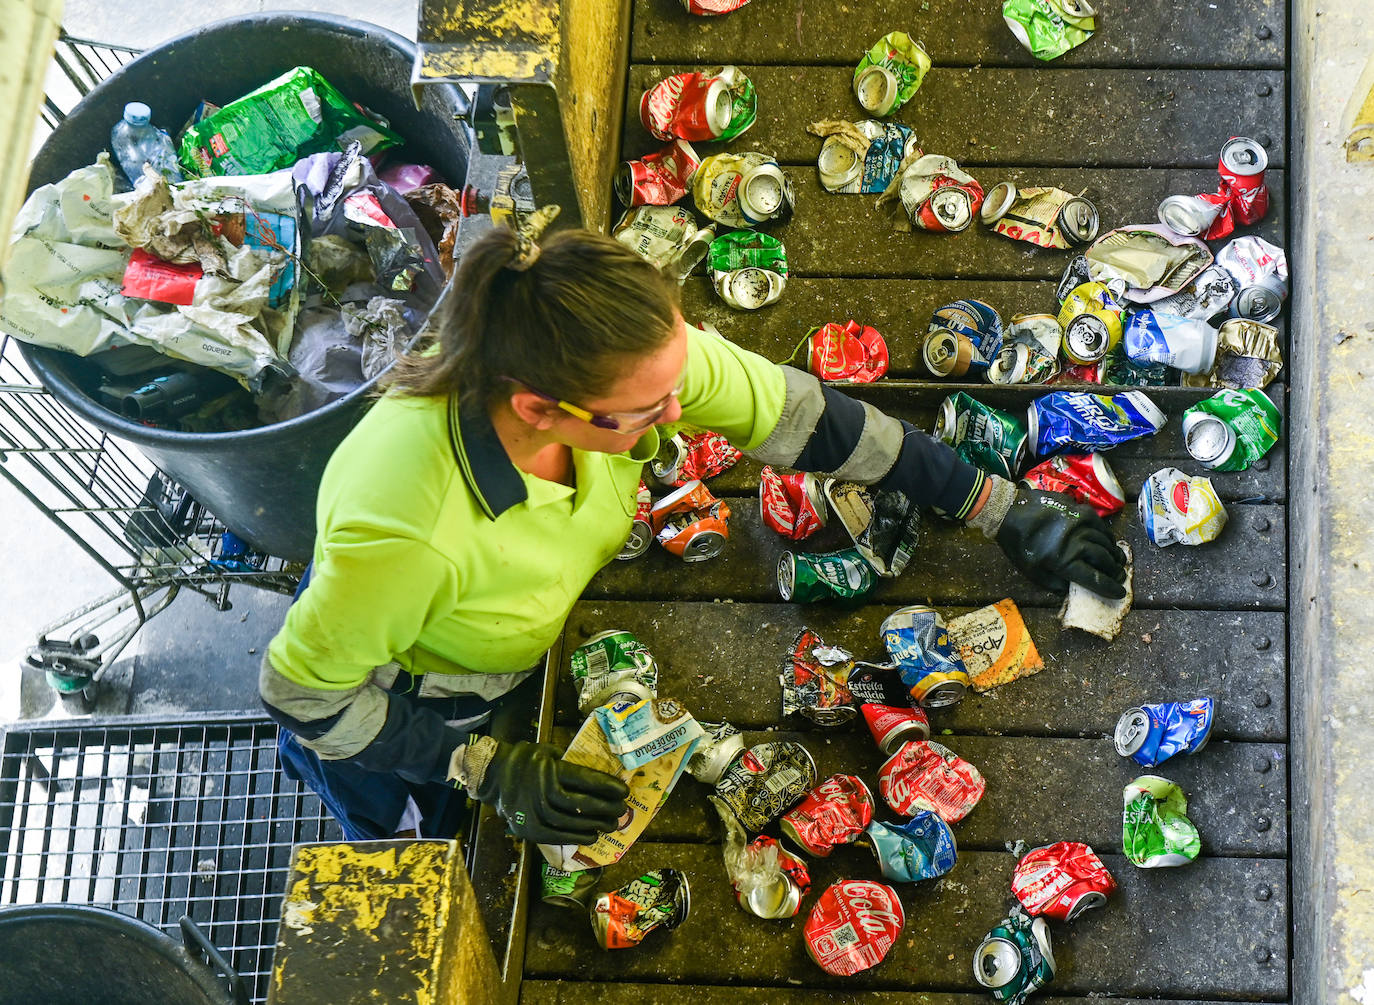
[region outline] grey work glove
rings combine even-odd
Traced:
[[[1071,581],[1107,599],[1119,599],[1125,596],[1125,558],[1104,521],[1091,509],[1077,504],[1066,495],[1019,487],[994,537],[1014,566],[1038,585],[1059,593],[1066,592]]]

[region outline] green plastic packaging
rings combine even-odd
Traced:
[[[751,231],[734,231],[721,236],[712,241],[708,255],[709,268],[713,271],[727,272],[745,268],[758,268],[778,273],[785,278],[788,274],[788,263],[785,249],[781,241],[769,235]]]
[[[354,140],[359,141],[365,154],[400,145],[405,141],[382,122],[367,117],[312,67],[298,67],[188,126],[179,146],[179,159],[188,176],[263,174],[294,165],[297,160],[315,153],[345,149]]]
[[[862,105],[872,114],[882,117],[892,114],[913,97],[931,66],[931,59],[919,42],[913,41],[906,32],[894,31],[884,36],[862,57],[854,73],[853,88]]]
[[[1138,868],[1153,868],[1182,866],[1195,859],[1201,850],[1198,830],[1186,816],[1187,802],[1182,790],[1175,784],[1160,776],[1146,775],[1133,780],[1123,789],[1123,851]]]
[[[1004,19],[1018,41],[1037,58],[1046,61],[1057,58],[1090,38],[1096,28],[1093,8],[1081,0],[1005,0],[1002,10]]]
[[[1182,419],[1185,437],[1191,425],[1189,416],[1198,413],[1210,414],[1224,421],[1235,434],[1235,447],[1221,462],[1209,465],[1217,471],[1235,471],[1247,469],[1277,443],[1282,431],[1282,416],[1278,409],[1263,391],[1254,389],[1236,390],[1225,389],[1186,410]]]

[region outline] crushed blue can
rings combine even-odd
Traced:
[[[1114,740],[1117,752],[1144,767],[1154,767],[1178,753],[1194,754],[1203,748],[1209,738],[1214,718],[1214,701],[1207,696],[1189,702],[1151,704],[1131,709],[1122,715],[1115,729]]]
[[[1133,390],[1111,395],[1074,391],[1054,392],[1035,399],[1028,410],[1028,439],[1030,448],[1037,457],[1046,457],[1068,450],[1079,452],[1104,451],[1125,442],[1155,433],[1166,423],[1166,414],[1141,391]]]
[[[886,618],[880,628],[881,638],[914,702],[925,708],[943,707],[961,701],[971,682],[965,666],[952,645],[945,622],[934,609],[923,605],[913,605],[898,609]]]
[[[971,380],[983,379],[990,365],[1002,348],[1004,334],[1002,320],[998,312],[987,303],[976,300],[959,300],[940,307],[933,313],[928,330],[945,329],[968,338],[974,349],[968,372]]]
[[[1052,981],[1056,970],[1048,925],[1043,917],[1030,918],[1020,912],[1009,916],[989,932],[975,952],[973,971],[977,982],[989,990],[995,1001],[1023,1005],[1029,996]]]
[[[949,872],[957,861],[956,842],[949,825],[934,812],[921,810],[902,825],[873,821],[866,830],[866,842],[872,847],[883,879],[899,882],[915,882],[939,877]]]

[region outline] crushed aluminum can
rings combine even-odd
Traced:
[[[992,474],[1013,480],[1026,458],[1028,439],[1026,430],[1019,419],[1007,413],[983,404],[962,391],[946,397],[938,411],[933,434],[936,439],[952,447],[960,458]]]
[[[1139,868],[1175,867],[1185,865],[1194,860],[1201,850],[1199,833],[1187,816],[1187,800],[1179,786],[1160,776],[1146,775],[1137,778],[1123,788],[1123,852]]]
[[[907,708],[920,712],[922,720],[926,718],[923,710],[918,709],[912,704],[909,690],[895,665],[883,665],[856,661],[851,670],[846,685],[855,701],[861,704],[872,704],[878,707],[892,706],[898,709]],[[928,730],[926,735],[917,738],[928,738]]]
[[[791,540],[803,540],[818,530],[827,523],[828,510],[820,480],[812,474],[800,472],[788,475],[779,475],[769,466],[763,466],[760,477],[760,506],[764,524],[777,533]]]
[[[848,977],[879,964],[894,945],[905,924],[905,914],[896,891],[891,886],[867,880],[840,880],[823,891],[814,905],[803,927],[805,946],[808,954],[823,970],[835,976]]]
[[[969,676],[953,647],[944,620],[933,608],[922,605],[913,605],[897,609],[885,619],[880,627],[881,639],[908,688],[912,701],[926,708],[940,708],[956,703],[962,699],[970,684]]]
[[[1221,325],[1215,364],[1211,371],[1204,374],[1187,376],[1183,381],[1184,386],[1197,387],[1218,387],[1236,390],[1264,388],[1276,378],[1282,369],[1283,361],[1278,344],[1278,330],[1273,326],[1257,321],[1238,319],[1229,319]]]
[[[614,185],[617,196],[624,205],[631,208],[642,205],[670,205],[682,199],[688,192],[691,180],[701,160],[686,140],[676,139],[664,148],[639,159],[622,162],[615,176]]]
[[[857,776],[840,773],[831,776],[812,789],[802,801],[781,817],[780,828],[784,836],[803,852],[816,857],[828,857],[837,845],[853,843],[873,821],[874,800],[866,784]]]
[[[1131,360],[1119,344],[1112,350],[1094,367],[1085,368],[1094,372],[1090,375],[1093,382],[1109,385],[1137,387],[1158,387],[1169,386],[1174,383],[1174,375],[1170,368],[1162,364],[1139,364]]]
[[[1176,233],[1189,236],[1201,236],[1208,233],[1228,206],[1228,198],[1222,193],[1204,193],[1196,195],[1172,195],[1167,197],[1158,205],[1157,216],[1161,223]]]
[[[1080,383],[1090,383],[1094,384],[1105,383],[1101,376],[1103,365],[1115,355],[1111,353],[1097,364],[1079,364],[1071,362],[1066,362],[1062,364],[1060,371],[1049,383],[1053,385]],[[1124,359],[1124,354],[1120,357]]]
[[[727,304],[737,308],[751,310],[770,305],[779,299],[785,287],[788,276],[788,263],[785,249],[781,241],[768,235],[751,231],[735,231],[716,238],[711,244],[707,261],[715,290]]]
[[[884,192],[897,176],[903,164],[921,155],[916,133],[911,126],[869,119],[852,122],[845,120],[822,120],[809,124],[808,132],[825,138],[816,162],[822,186],[829,193],[843,194]]]
[[[900,200],[912,224],[924,230],[935,232],[958,232],[967,228],[981,208],[984,192],[981,185],[949,156],[926,154],[908,165],[901,175],[900,182],[894,181]]]
[[[1200,751],[1208,741],[1214,720],[1214,704],[1211,698],[1203,697],[1188,702],[1149,704],[1130,709],[1121,716],[1114,730],[1114,744],[1119,755],[1130,758],[1142,767],[1154,767],[1178,753],[1194,754]]]
[[[802,900],[811,886],[810,872],[803,861],[787,851],[777,839],[763,834],[745,845],[745,835],[731,823],[725,850],[726,869],[731,881],[737,903],[747,912],[763,919],[783,919],[793,917],[799,913]]]
[[[899,705],[861,703],[860,710],[879,750],[889,757],[906,742],[928,739],[930,735],[929,718],[924,709],[912,707],[903,687],[903,694],[896,697],[903,703]],[[900,680],[900,675],[889,671],[891,676]]]
[[[1066,494],[1078,502],[1092,507],[1100,516],[1107,517],[1122,510],[1125,504],[1124,490],[1102,454],[1097,453],[1077,454],[1069,453],[1055,456],[1030,469],[1021,481],[1032,488]]]
[[[1212,470],[1234,471],[1247,469],[1277,443],[1282,431],[1282,418],[1277,407],[1262,391],[1250,389],[1236,390],[1227,389],[1185,410],[1182,427],[1185,445],[1193,458]]]
[[[1235,281],[1239,288],[1228,312],[1230,317],[1267,322],[1277,317],[1288,294],[1288,270],[1284,251],[1256,236],[1245,236],[1232,241],[1218,253],[1217,262]]]
[[[1008,597],[995,603],[948,621],[948,629],[951,642],[970,677],[973,688],[979,693],[1033,674],[1045,667],[1015,602]]]
[[[578,695],[578,709],[584,716],[596,708],[613,701],[629,699],[634,701],[657,695],[658,667],[647,647],[631,632],[624,630],[608,630],[594,635],[570,654],[570,670]]]
[[[692,480],[654,505],[650,513],[656,538],[663,547],[686,562],[709,560],[720,553],[728,538],[729,507],[721,500],[716,498],[699,480]]]
[[[1065,249],[1092,243],[1098,232],[1098,216],[1096,208],[1089,200],[1055,187],[1027,187],[1018,189],[1008,181],[996,185],[983,204],[979,218],[997,234],[1044,248]]]
[[[1155,310],[1140,310],[1131,315],[1121,342],[1126,354],[1137,365],[1160,364],[1191,374],[1208,373],[1215,365],[1218,343],[1218,331],[1205,321],[1180,317]]]
[[[640,944],[647,934],[657,928],[673,930],[686,920],[690,912],[690,892],[686,875],[676,870],[667,868],[648,872],[623,886],[598,897],[590,912],[591,925],[598,942],[604,949],[632,948]]]
[[[962,377],[968,374],[976,352],[972,342],[967,335],[944,328],[933,328],[921,338],[920,357],[923,365],[932,376],[939,378]]]
[[[1056,391],[1035,399],[1028,411],[1028,437],[1030,449],[1035,456],[1046,457],[1069,450],[1088,451],[1106,450],[1128,441],[1155,433],[1166,423],[1166,415],[1142,391],[1129,391],[1108,395],[1077,391]]]
[[[769,221],[783,221],[791,215],[795,199],[793,183],[772,156],[755,152],[713,154],[705,158],[693,179],[692,192],[697,209],[711,219],[728,227],[748,229]]]
[[[586,910],[590,909],[603,868],[597,867],[582,871],[566,871],[555,867],[541,860],[541,901],[554,906]]]
[[[685,770],[703,783],[714,786],[733,762],[744,753],[745,747],[741,731],[728,722],[714,723],[699,722],[705,734],[688,760]]]
[[[1000,349],[1003,341],[1003,322],[997,311],[984,301],[965,299],[945,304],[933,312],[928,328],[929,332],[945,329],[968,338],[974,348],[970,368],[980,374],[985,370]]]
[[[804,603],[832,599],[851,601],[860,599],[872,589],[876,582],[876,573],[857,549],[852,548],[839,551],[820,554],[785,551],[779,559],[777,575],[780,596],[785,601]]]
[[[1222,268],[1214,262],[1187,287],[1175,294],[1152,303],[1151,309],[1178,316],[1202,320],[1209,320],[1227,309],[1235,299],[1239,288],[1235,280]]]
[[[1056,967],[1053,955],[1049,928],[1044,918],[1030,918],[1018,912],[1011,915],[989,931],[975,951],[973,966],[973,974],[978,983],[989,990],[995,1001],[1023,1005],[1032,993],[1044,987],[1053,980]]]
[[[832,322],[810,329],[797,351],[805,350],[805,367],[821,380],[834,382],[871,383],[886,374],[889,363],[889,354],[886,342],[876,329],[851,320],[843,325]]]
[[[687,758],[704,734],[703,729],[676,699],[637,699],[619,699],[596,708],[593,713],[606,739],[607,747],[625,769],[632,771],[687,746]]]
[[[1104,905],[1118,885],[1089,845],[1077,842],[1058,842],[1032,850],[1021,858],[1014,871],[1010,888],[1028,914],[1068,922],[1090,909]]]
[[[713,73],[688,72],[675,74],[656,84],[642,95],[640,103],[640,119],[645,128],[658,139],[668,141],[678,138],[690,141],[733,140],[753,125],[757,116],[757,98],[753,83],[735,66],[726,66]]]
[[[860,843],[868,844],[873,851],[883,878],[894,882],[915,882],[936,878],[949,872],[957,862],[957,846],[950,826],[935,813],[923,810],[915,812],[910,820],[897,824],[872,821]]]
[[[1085,255],[1077,255],[1070,261],[1060,279],[1056,292],[1056,299],[1062,306],[1076,288],[1092,281],[1088,261]]]
[[[896,813],[909,817],[921,810],[933,812],[949,824],[958,823],[974,809],[985,792],[986,782],[977,768],[940,743],[927,740],[906,742],[881,766],[879,774],[879,793]]]
[[[1047,314],[1013,316],[1000,350],[991,362],[987,376],[991,383],[1005,384],[1047,383],[1059,372],[1058,358],[1062,343],[1063,331],[1055,316]]]
[[[905,32],[894,31],[885,35],[868,50],[857,65],[853,79],[853,88],[856,98],[868,113],[881,117],[891,115],[914,96],[931,66],[931,59],[919,42],[913,41]]]
[[[662,441],[659,451],[650,463],[651,474],[664,485],[680,487],[691,481],[713,477],[734,466],[743,455],[721,434],[708,431],[695,433],[680,432]]]
[[[725,770],[709,798],[723,818],[735,821],[746,831],[758,832],[804,797],[816,782],[815,763],[805,747],[793,741],[769,741],[752,746]]]
[[[1064,331],[1062,350],[1066,359],[1079,364],[1097,363],[1122,339],[1124,307],[1107,286],[1099,282],[1089,282],[1074,289],[1064,301],[1057,319]]]
[[[1258,141],[1245,137],[1232,137],[1224,145],[1219,155],[1218,170],[1222,180],[1222,191],[1228,194],[1237,224],[1250,225],[1260,222],[1267,213],[1269,200],[1265,177],[1268,160],[1264,147]]]
[[[1038,59],[1046,61],[1059,57],[1089,39],[1095,30],[1095,10],[1084,0],[1005,0],[1002,7],[1004,21],[1019,43]]]
[[[693,213],[681,206],[638,206],[624,213],[612,230],[612,236],[670,277],[680,281],[693,271],[707,255],[714,233],[713,227],[700,228]]]
[[[823,494],[859,552],[878,575],[887,578],[899,576],[909,564],[919,544],[922,524],[920,509],[901,491],[877,491],[854,482],[844,482],[830,477],[823,482]]]
[[[1147,535],[1152,543],[1164,547],[1177,543],[1194,546],[1212,541],[1220,534],[1227,521],[1227,514],[1209,479],[1202,477],[1191,477],[1175,468],[1164,468],[1150,475],[1142,487],[1138,501],[1138,509]]]
[[[780,678],[783,716],[799,714],[821,726],[831,726],[851,721],[857,713],[847,682],[853,663],[852,656],[844,650],[826,646],[820,636],[809,628],[803,628],[796,637],[783,663]]]
[[[635,496],[636,508],[630,533],[620,552],[615,556],[619,560],[630,560],[638,557],[646,552],[654,537],[650,514],[652,503],[652,496],[646,484],[641,479]]]
[[[741,8],[749,2],[749,0],[681,0],[687,13],[696,16],[717,16],[732,12]]]

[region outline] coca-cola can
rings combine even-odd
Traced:
[[[959,232],[967,228],[972,221],[974,194],[960,185],[950,184],[936,188],[920,206],[914,222],[924,230],[939,232]]]
[[[803,930],[807,952],[822,969],[834,976],[848,977],[875,966],[882,961],[895,943],[905,924],[905,914],[896,890],[885,884],[864,880],[843,880],[833,884],[820,895],[806,920]]]
[[[1228,202],[1223,194],[1205,194],[1195,195],[1173,195],[1165,198],[1158,207],[1157,214],[1161,223],[1176,233],[1188,236],[1198,236],[1208,232]]]
[[[1090,846],[1076,842],[1058,842],[1029,852],[1017,863],[1011,883],[1012,891],[1030,915],[1047,917],[1067,922],[1089,909],[1103,905],[1117,885],[1109,872]]]
[[[803,851],[816,857],[827,857],[837,845],[851,843],[860,836],[872,821],[874,809],[873,797],[862,779],[849,774],[834,774],[809,792],[798,805],[782,817],[780,827],[784,835]]]
[[[760,835],[746,847],[745,858],[756,862],[771,852],[775,857],[777,867],[771,882],[756,882],[747,893],[742,893],[738,884],[733,884],[736,900],[745,911],[763,919],[780,919],[793,917],[799,912],[801,903],[811,884],[809,872],[804,862],[787,851],[777,839],[766,835]]]
[[[710,799],[720,813],[730,815],[747,831],[758,832],[806,795],[816,782],[815,762],[805,747],[794,741],[770,741],[754,745],[728,767],[720,778]]]
[[[924,709],[903,705],[898,706],[862,703],[860,709],[877,746],[883,754],[891,756],[904,744],[911,741],[928,739],[930,735],[930,725],[928,716]]]
[[[933,811],[948,823],[957,823],[969,814],[981,799],[986,787],[985,780],[975,767],[938,742],[925,740],[907,742],[881,766],[879,778],[879,792],[891,808],[899,814],[910,816],[919,810]]]
[[[1100,515],[1106,517],[1123,509],[1125,504],[1124,490],[1103,456],[1097,453],[1084,454],[1064,454],[1053,457],[1030,469],[1022,479],[1026,485],[1040,490],[1067,494],[1077,501],[1091,506]]]
[[[791,540],[803,540],[825,525],[828,514],[820,480],[810,473],[797,473],[779,476],[771,466],[763,466],[760,478],[760,504],[763,523],[775,532]]]
[[[643,205],[671,205],[686,195],[693,175],[700,164],[700,159],[686,140],[677,139],[662,149],[638,159],[622,162],[615,176],[614,186],[618,198],[628,207]]]
[[[631,948],[639,944],[648,933],[656,928],[673,929],[685,921],[690,912],[690,892],[686,875],[677,870],[665,868],[648,872],[619,888],[598,897],[591,909],[590,920],[598,943],[605,949]]]
[[[1257,223],[1264,218],[1268,209],[1268,193],[1264,178],[1268,160],[1264,147],[1256,140],[1245,137],[1232,137],[1222,148],[1219,159],[1218,171],[1223,181],[1223,187],[1231,197],[1231,204],[1237,222],[1246,225]]]
[[[650,516],[656,537],[667,550],[688,562],[708,560],[719,554],[728,538],[728,521],[730,510],[726,504],[712,495],[699,480],[692,480],[651,507]]]
[[[621,551],[616,557],[620,560],[630,560],[638,557],[646,551],[654,538],[654,534],[650,514],[652,506],[652,496],[645,482],[641,480],[636,493],[636,508],[630,533]]]
[[[733,98],[729,82],[722,76],[710,77],[700,72],[673,74],[645,92],[640,101],[640,118],[645,128],[658,139],[667,140],[678,138],[694,141],[714,140],[730,126],[733,109]]]

